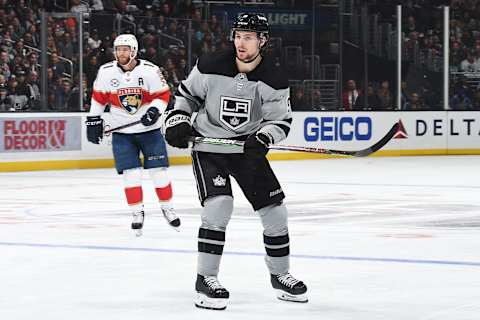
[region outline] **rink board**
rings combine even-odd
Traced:
[[[401,121],[401,129],[387,145],[372,156],[431,155],[462,154],[480,154],[480,112],[437,111],[439,112],[295,112],[289,137],[280,144],[343,150],[358,150],[368,147],[384,136],[395,122]],[[6,113],[0,115],[0,171],[19,171],[61,169],[113,167],[110,138],[98,146],[87,142],[84,124],[86,113]],[[329,157],[325,155],[279,151],[270,151],[269,158],[273,160],[307,159]],[[172,164],[190,164],[189,150],[181,150],[169,147],[169,157]],[[105,113],[104,117],[107,123],[109,115]]]

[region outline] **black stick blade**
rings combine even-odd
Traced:
[[[397,121],[392,127],[385,136],[376,143],[370,147],[362,150],[357,151],[352,155],[358,157],[362,157],[367,156],[379,150],[383,147],[391,140],[398,130],[399,126],[399,124]]]

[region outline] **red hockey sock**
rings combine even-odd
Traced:
[[[163,187],[159,187],[155,188],[155,190],[159,200],[162,201],[169,201],[172,197],[172,189],[171,184],[170,182],[167,186]]]
[[[133,187],[125,188],[125,193],[128,205],[132,205],[141,204],[143,201],[143,191],[141,186],[137,186]]]

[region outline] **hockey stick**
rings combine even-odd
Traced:
[[[108,128],[108,124],[106,127],[105,125],[104,135],[108,135],[113,132],[133,126],[141,123],[141,120],[139,120],[129,123],[113,128]],[[160,116],[158,120],[162,125],[163,126],[165,115],[166,117],[166,112],[163,112]]]
[[[313,153],[337,155],[351,156],[356,157],[364,157],[369,155],[377,151],[389,142],[398,130],[398,123],[395,123],[385,136],[373,145],[367,148],[361,150],[353,151],[349,151],[329,149],[309,147],[294,146],[280,145],[273,145],[269,146],[269,149],[278,150],[293,151]],[[214,138],[200,137],[192,137],[191,141],[195,143],[203,143],[215,145],[234,146],[244,146],[244,141],[233,140],[229,139]]]
[[[104,130],[104,135],[107,135],[115,131],[116,131],[130,127],[138,124],[141,123],[141,120],[139,120],[129,123],[113,128]]]

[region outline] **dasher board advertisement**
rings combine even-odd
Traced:
[[[12,117],[10,118],[0,118],[0,152],[4,153],[21,152],[47,152],[68,151],[81,150],[81,117]]]

